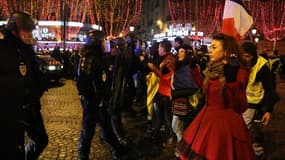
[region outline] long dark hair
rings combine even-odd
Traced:
[[[241,65],[246,66],[248,66],[248,63],[243,59],[241,46],[240,45],[237,41],[233,36],[227,35],[223,33],[219,33],[213,36],[213,40],[217,40],[222,42],[223,49],[226,51],[226,54],[224,58],[227,62],[230,62],[229,58],[238,58],[239,61]]]
[[[179,49],[177,55],[176,53],[175,62],[175,70],[179,69],[181,67],[189,64],[190,62],[191,57],[189,51],[191,48],[191,46],[189,45],[184,45],[186,44],[182,45]],[[185,58],[181,61],[177,60],[180,58],[178,57],[179,51],[180,49],[184,49],[185,51]]]

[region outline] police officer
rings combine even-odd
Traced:
[[[115,55],[110,59],[113,59],[113,76],[112,89],[111,108],[110,106],[111,120],[113,130],[120,144],[126,148],[130,148],[131,140],[127,138],[124,127],[122,121],[122,112],[128,112],[131,116],[135,116],[136,112],[132,107],[136,91],[133,76],[137,71],[138,59],[135,55],[134,51],[135,49],[136,40],[132,36],[127,37],[126,40],[119,38],[114,41],[116,45],[115,51]]]
[[[81,97],[81,102],[83,111],[82,128],[80,134],[79,142],[78,147],[78,160],[88,160],[90,150],[91,142],[95,132],[96,123],[99,122],[101,130],[101,138],[110,148],[112,155],[112,159],[118,159],[118,152],[120,145],[116,138],[115,134],[113,132],[111,125],[110,117],[107,110],[109,104],[109,100],[111,92],[110,89],[111,89],[112,73],[109,67],[104,60],[103,54],[104,50],[105,37],[103,32],[101,31],[92,30],[87,33],[87,37],[83,48],[80,52],[81,57],[79,65],[77,86],[79,93]]]
[[[46,85],[42,79],[42,76],[37,63],[33,47],[36,41],[33,38],[32,31],[35,27],[34,21],[29,13],[18,11],[12,13],[8,20],[6,30],[4,34],[4,39],[0,41],[0,48],[1,52],[0,56],[0,60],[1,98],[1,106],[7,108],[2,110],[1,111],[1,122],[7,122],[4,126],[5,130],[6,130],[4,139],[8,139],[10,142],[5,146],[6,150],[0,157],[4,159],[25,159],[24,135],[25,131],[30,139],[26,147],[26,159],[37,159],[38,155],[43,151],[48,142],[48,141],[40,111],[40,98],[46,89]],[[9,122],[13,122],[13,124],[9,124]]]

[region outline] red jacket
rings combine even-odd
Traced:
[[[158,92],[159,93],[162,95],[167,96],[171,96],[171,77],[174,72],[175,62],[175,58],[172,53],[167,53],[165,56],[165,57],[161,63],[163,63],[165,67],[169,70],[169,72],[164,74],[160,71],[162,70],[155,67],[154,66],[150,68],[151,70],[157,74],[160,78],[160,80]]]

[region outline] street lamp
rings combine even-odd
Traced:
[[[160,25],[158,26],[162,25],[162,21],[161,20],[157,20],[157,25]]]
[[[255,43],[258,43],[259,41],[259,37],[255,37],[254,40]]]
[[[257,44],[258,43],[260,39],[259,38],[260,35],[256,33],[258,32],[255,26],[253,26],[253,28],[251,30],[252,36],[252,40],[255,41],[253,42]]]
[[[157,20],[157,24],[160,30],[164,29],[163,28],[163,22],[161,20]]]
[[[133,27],[135,26],[130,26],[129,28],[130,32],[133,32],[135,28]]]
[[[256,36],[257,30],[254,26],[251,30],[251,32],[254,36],[255,34]]]

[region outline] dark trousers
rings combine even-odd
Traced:
[[[105,141],[109,145],[110,149],[114,149],[115,150],[119,148],[119,143],[116,138],[112,129],[111,124],[110,117],[107,111],[105,106],[100,107],[93,102],[89,100],[82,96],[81,98],[81,102],[83,111],[82,124],[82,128],[80,134],[78,148],[78,159],[81,160],[88,160],[91,144],[93,137],[95,134],[96,123],[98,122],[100,126],[101,130],[100,131],[100,138]]]
[[[133,111],[134,111],[132,107],[133,106],[133,102],[135,95],[136,91],[134,83],[134,81],[131,76],[130,78],[123,78],[123,81],[121,82],[121,86],[116,90],[114,92],[119,94],[114,94],[112,97],[112,102],[110,110],[111,116],[111,122],[113,130],[116,136],[118,141],[123,145],[127,145],[127,140],[122,122],[122,112],[131,113],[129,114],[134,114]]]
[[[0,159],[11,160],[25,160],[25,156],[24,137],[24,129],[22,125],[18,122],[17,123],[13,123],[5,121],[1,121],[6,123],[7,124],[2,124],[1,122],[1,128],[2,126],[3,130],[1,130],[1,138],[2,136],[1,143],[2,147],[0,151],[1,157]],[[17,122],[14,120],[13,120],[13,121]]]
[[[116,136],[118,141],[121,141],[125,139],[126,138],[125,133],[122,122],[122,119],[121,112],[115,112],[117,113],[113,113],[111,118],[111,122],[113,130]]]
[[[25,130],[29,139],[27,145],[26,143],[25,148],[26,160],[36,160],[48,144],[48,138],[40,110],[41,106],[40,102],[39,101],[35,103],[24,109],[25,119],[26,124],[25,125]]]
[[[163,124],[165,125],[166,135],[165,133],[166,139],[175,135],[172,129],[172,116],[173,116],[171,108],[171,101],[169,97],[158,94],[157,96],[156,94],[155,101],[154,117],[153,124],[153,134],[154,136],[158,136],[160,130]]]
[[[133,102],[135,98],[136,92],[136,90],[133,78],[132,77],[130,78],[125,78],[123,81],[123,83],[121,93],[122,98],[123,96],[124,101],[119,105],[122,105],[117,108],[123,108],[122,112],[123,111],[128,112],[132,112],[133,110],[132,105],[133,107]]]
[[[0,106],[1,106],[0,119],[1,133],[0,131],[1,142],[0,159],[7,160],[24,160],[25,158],[24,136],[24,128],[20,121],[22,121],[22,117],[23,113],[22,108],[22,104],[20,104],[17,98],[15,99],[16,98],[11,99],[11,97],[7,96],[7,92],[2,91],[3,94],[0,93],[1,97]]]
[[[137,77],[137,81],[136,96],[136,102],[141,104],[145,104],[146,102],[147,87],[146,82],[146,75],[144,73],[140,72],[138,72]]]
[[[5,145],[5,150],[7,150],[3,153],[1,153],[1,157],[8,160],[15,160],[13,159],[20,160],[25,160],[25,148],[24,144],[25,142],[24,138],[25,132],[23,125],[20,123],[16,128],[16,140],[11,147],[11,139],[13,143],[14,142],[13,140],[15,137],[12,136],[14,135],[8,135],[4,136],[4,141],[6,141],[5,139],[6,137],[9,141],[10,139],[10,145],[8,142],[8,145]],[[14,154],[13,151],[16,151]],[[14,145],[16,146],[13,146]]]
[[[112,127],[111,122],[111,117],[109,112],[108,111],[106,106],[99,108],[99,122],[98,120],[101,129],[100,130],[100,139],[105,142],[104,143],[108,145],[108,147],[112,150],[118,151],[120,148],[121,147],[118,140],[117,139]]]

